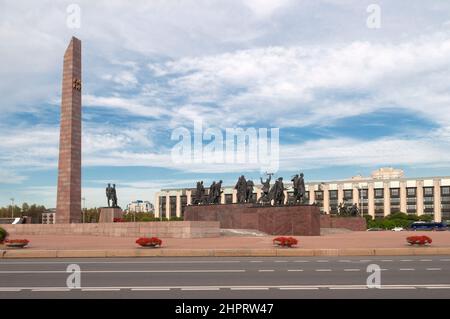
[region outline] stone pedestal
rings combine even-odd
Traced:
[[[271,235],[320,236],[320,212],[318,207],[311,205],[271,206],[257,206],[253,204],[225,204],[223,205],[211,205],[187,206],[184,213],[184,221],[220,221],[220,228],[235,229],[256,229]]]
[[[104,207],[100,209],[99,223],[113,223],[115,217],[116,218],[123,218],[124,213],[120,207]]]

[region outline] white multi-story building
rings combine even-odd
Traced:
[[[370,215],[374,217],[383,217],[396,212],[421,215],[426,214],[432,215],[435,221],[450,220],[450,176],[443,176],[412,178],[405,178],[402,170],[391,168],[382,168],[372,173],[371,177],[356,176],[349,179],[324,182],[312,182],[306,183],[306,196],[308,203],[318,205],[323,213],[336,213],[339,204],[350,205],[357,204],[361,212],[365,215]],[[186,206],[191,204],[196,192],[195,187],[183,189],[163,189],[155,195],[155,217],[181,217]],[[237,193],[233,186],[224,186],[221,201],[225,204],[237,202]],[[290,180],[285,179],[284,184],[288,188],[285,192],[286,202],[293,195],[293,191]],[[259,198],[261,194],[261,185],[255,185],[254,192],[255,198]],[[273,178],[271,184],[275,183]]]
[[[148,213],[152,213],[154,212],[154,208],[153,204],[148,201],[137,200],[128,204],[126,208],[126,212],[129,213],[142,213],[140,212]]]

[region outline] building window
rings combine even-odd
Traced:
[[[323,200],[323,191],[315,191],[315,199],[318,200]]]
[[[368,189],[359,189],[359,197],[362,199],[368,199]]]
[[[165,216],[166,208],[166,196],[160,196],[160,201],[159,199],[160,205],[160,216]]]
[[[352,199],[353,197],[353,190],[344,190],[344,198],[345,200]]]
[[[176,217],[176,196],[170,196],[170,217]]]
[[[187,205],[187,197],[186,195],[182,195],[181,198],[181,216],[184,216],[184,212]]]
[[[383,198],[384,196],[384,189],[382,188],[376,188],[378,189],[374,189],[375,198]]]
[[[416,197],[416,187],[409,187],[405,190],[407,190],[407,197]]]
[[[400,189],[398,188],[390,188],[390,197],[393,198],[399,198],[400,196]]]
[[[330,200],[337,200],[338,198],[338,191],[336,190],[330,190],[329,193]]]
[[[434,195],[434,187],[425,187],[423,188],[424,196],[425,197],[433,197]]]
[[[231,194],[225,194],[225,203],[228,204],[232,204],[233,202],[233,195]]]
[[[450,196],[450,186],[443,186],[445,187],[441,187],[441,195],[444,196]]]

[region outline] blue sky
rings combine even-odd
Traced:
[[[201,119],[206,127],[224,129],[233,127],[280,128],[280,169],[277,174],[286,177],[303,170],[307,180],[327,180],[347,178],[357,174],[369,175],[371,171],[382,166],[392,166],[404,169],[407,176],[450,175],[450,3],[446,1],[401,1],[319,0],[135,1],[132,6],[126,1],[0,1],[0,205],[7,205],[11,196],[19,203],[26,202],[55,207],[57,171],[60,97],[63,55],[72,35],[81,38],[83,47],[83,191],[87,206],[104,206],[104,186],[109,182],[117,183],[120,206],[134,199],[153,200],[153,193],[161,188],[192,186],[199,178],[209,182],[220,179],[231,185],[240,173],[257,180],[261,172],[255,166],[206,164],[202,167],[173,163],[170,153],[175,143],[171,138],[172,131],[180,127],[191,129],[195,120]],[[67,6],[75,2],[81,9],[81,28],[72,30],[67,27]],[[376,2],[381,8],[381,28],[367,28],[367,6]]]

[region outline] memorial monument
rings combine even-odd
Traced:
[[[271,188],[270,183],[272,174],[266,174],[270,177],[264,181],[261,177],[262,193],[258,200],[254,199],[253,191],[255,186],[253,181],[241,175],[234,187],[237,200],[237,204],[230,204],[210,205],[219,203],[222,180],[218,183],[213,182],[209,190],[208,201],[201,201],[204,191],[201,181],[197,183],[197,191],[193,205],[187,205],[183,216],[186,221],[220,221],[220,228],[243,229],[256,229],[271,235],[293,235],[316,236],[320,235],[320,209],[315,205],[304,204],[305,186],[303,173],[293,177],[294,201],[287,202],[285,194],[287,190],[284,185],[282,177],[278,177]]]
[[[81,218],[81,95],[82,84],[81,55],[81,41],[73,36],[64,56],[61,109],[58,173],[56,216],[56,223],[60,224],[65,223],[79,223]]]
[[[112,188],[110,182],[106,187],[105,191],[108,207],[104,207],[100,208],[99,223],[109,223],[114,222],[114,219],[121,219],[124,214],[122,210],[117,203],[118,202],[116,186],[117,185],[113,184]]]

